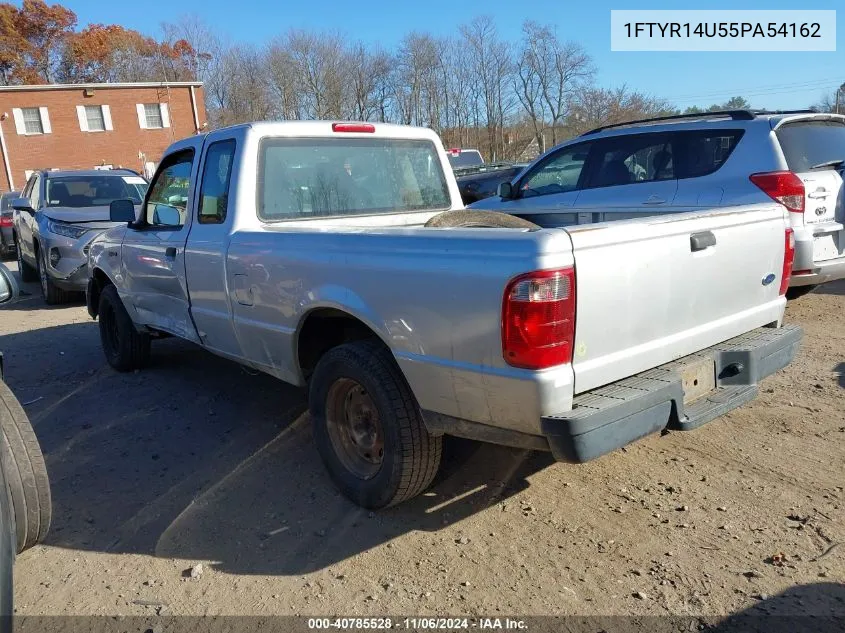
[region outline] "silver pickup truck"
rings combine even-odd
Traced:
[[[444,434],[552,452],[559,461],[584,462],[665,428],[692,429],[755,397],[758,381],[788,364],[797,350],[802,330],[782,324],[794,242],[784,207],[775,203],[573,227],[526,229],[508,221],[477,222],[478,212],[465,212],[443,146],[431,130],[382,124],[291,122],[240,125],[181,140],[166,150],[137,218],[130,200],[112,202],[110,219],[128,223],[96,238],[89,253],[88,311],[98,321],[107,362],[122,372],[146,365],[152,339],[172,335],[308,390],[315,443],[333,480],[350,499],[370,509],[395,504],[423,492],[438,471]]]

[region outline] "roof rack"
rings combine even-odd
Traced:
[[[584,133],[580,136],[585,136],[609,129],[618,127],[648,123],[688,119],[703,118],[728,117],[734,120],[753,120],[755,116],[755,112],[748,110],[725,110],[719,111],[681,114],[657,117],[605,125],[594,129]]]
[[[707,118],[728,117],[733,120],[753,120],[756,116],[767,115],[806,114],[817,113],[817,111],[812,109],[790,110],[756,110],[745,109],[741,110],[727,110],[671,115],[605,125],[591,130],[584,133],[580,136],[585,136],[609,129],[624,126],[633,126],[641,124],[688,119],[698,119]]]

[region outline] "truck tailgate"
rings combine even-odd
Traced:
[[[650,217],[637,220],[567,228],[572,240],[575,260],[577,309],[573,364],[577,394],[676,359],[781,319],[785,298],[779,295],[785,245],[786,211],[779,205],[761,205],[752,207],[724,208],[715,211]]]

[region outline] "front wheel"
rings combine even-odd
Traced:
[[[442,437],[429,435],[414,396],[389,351],[380,341],[357,341],[333,348],[321,358],[313,374],[309,392],[309,406],[317,449],[334,483],[352,501],[368,509],[377,509],[400,503],[421,493],[430,485],[439,468],[442,451]]]
[[[70,296],[69,292],[57,287],[49,275],[46,249],[39,249],[37,258],[39,279],[41,288],[42,297],[48,305],[55,305],[68,302]]]
[[[20,243],[16,239],[16,255],[19,274],[22,282],[35,282],[38,278],[37,272],[27,263],[23,259]]]
[[[147,365],[150,355],[150,339],[148,335],[137,331],[122,302],[114,285],[108,285],[101,291],[98,310],[101,344],[108,363],[116,370],[124,372],[142,368]]]

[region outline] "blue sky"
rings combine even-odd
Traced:
[[[845,81],[845,7],[840,0],[823,0],[810,3],[778,0],[735,2],[711,0],[682,8],[721,9],[840,9],[837,18],[837,51],[794,53],[706,52],[700,53],[610,52],[610,9],[678,9],[680,3],[656,0],[645,3],[599,0],[568,2],[561,0],[533,0],[523,3],[506,0],[323,0],[316,2],[265,0],[241,0],[237,2],[214,0],[146,0],[142,3],[105,3],[100,0],[66,0],[62,3],[77,13],[81,27],[88,23],[115,23],[153,35],[160,35],[160,22],[176,20],[182,14],[199,14],[211,27],[232,40],[261,43],[291,28],[338,29],[350,37],[391,47],[412,29],[443,36],[457,32],[457,26],[481,14],[493,15],[502,36],[512,41],[519,38],[521,24],[525,18],[556,27],[561,38],[579,41],[592,56],[598,69],[597,83],[605,87],[625,86],[668,99],[681,107],[697,104],[706,106],[736,95],[746,96],[754,107],[779,108],[798,108],[810,105]]]

